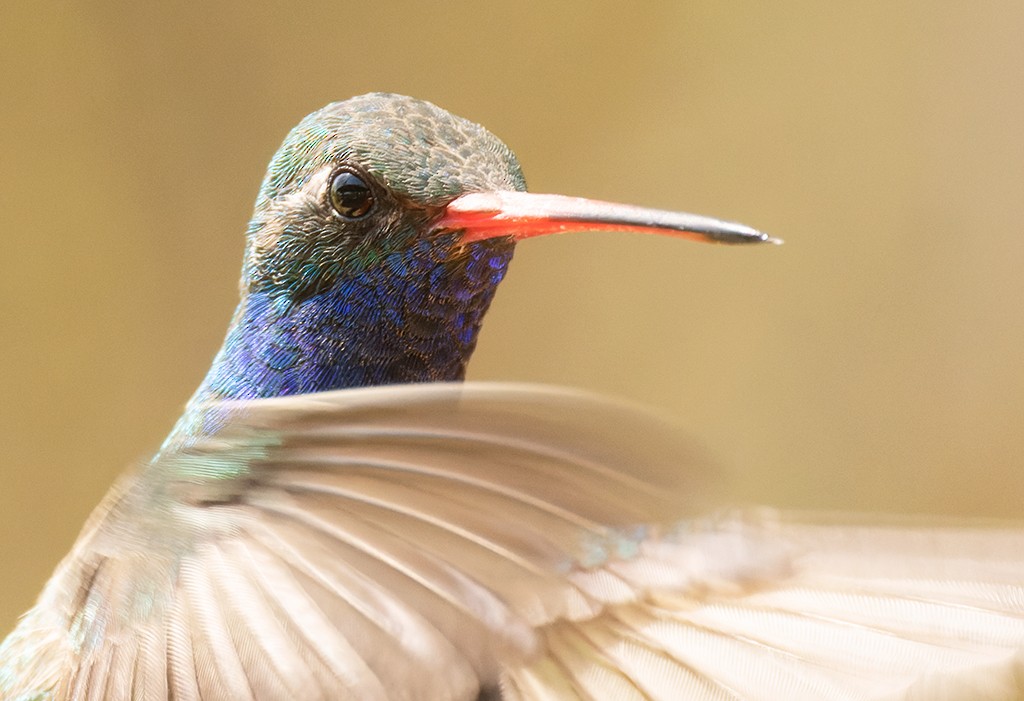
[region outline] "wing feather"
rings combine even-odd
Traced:
[[[183,588],[179,588],[169,608],[165,623],[165,635],[167,654],[166,664],[169,693],[168,697],[180,701],[198,701],[202,698],[196,664],[193,622],[189,617],[187,605],[183,599]],[[159,671],[159,661],[153,668]]]
[[[202,545],[200,551],[182,563],[179,579],[179,584],[182,598],[190,610],[193,626],[195,666],[202,695],[209,698],[235,698],[241,701],[255,697],[239,651],[235,646],[226,617],[231,612],[223,611],[213,580],[217,563],[208,561],[208,553],[214,546]]]

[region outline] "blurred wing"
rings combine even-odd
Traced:
[[[473,699],[481,685],[497,684],[500,667],[539,655],[537,627],[557,619],[592,617],[604,604],[566,578],[574,568],[630,558],[659,528],[705,508],[692,506],[708,470],[674,428],[637,409],[572,392],[526,387],[462,384],[379,388],[216,405],[195,420],[199,436],[173,444],[109,495],[33,609],[0,651],[0,691],[56,688],[61,698],[142,698],[211,699]],[[618,600],[635,596],[621,581],[606,595]]]
[[[56,688],[59,698],[292,699],[475,699],[479,690],[499,685],[508,699],[1014,699],[1020,692],[1024,619],[1024,529],[806,522],[768,512],[706,517],[709,468],[675,428],[638,409],[562,390],[471,384],[381,388],[221,405],[199,419],[206,437],[175,444],[112,495],[3,652],[22,689]]]
[[[878,526],[862,521],[760,512],[724,516],[696,523],[661,549],[701,551],[704,564],[737,558],[759,564],[734,579],[708,580],[701,586],[672,590],[655,585],[637,602],[611,606],[589,621],[556,623],[543,628],[546,653],[541,659],[506,672],[504,683],[507,699],[658,699],[773,701],[783,699],[965,701],[1024,699],[1024,530],[1019,526],[980,525],[944,528],[907,521]]]

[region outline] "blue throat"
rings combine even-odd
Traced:
[[[454,244],[423,241],[386,257],[357,274],[337,280],[328,289],[297,301],[271,288],[244,294],[222,347],[192,403],[214,399],[251,399],[386,384],[461,380],[476,341],[481,322],[513,254],[513,244],[506,240],[473,244],[453,255]]]

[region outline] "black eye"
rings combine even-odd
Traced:
[[[372,208],[374,201],[372,190],[360,176],[348,170],[343,170],[336,173],[331,180],[329,194],[330,200],[333,207],[339,214],[347,218],[360,218],[366,215]]]

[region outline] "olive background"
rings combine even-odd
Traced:
[[[1024,493],[1024,324],[1024,90],[1024,3],[961,3],[938,0],[754,3],[712,0],[651,2],[379,3],[157,3],[7,0],[0,13],[0,634],[30,603],[115,475],[159,445],[217,349],[236,300],[243,231],[266,163],[292,124],[327,102],[378,89],[416,95],[487,126],[518,152],[532,190],[588,196],[738,219],[786,239],[783,247],[727,248],[610,232],[553,237],[522,243],[484,328],[470,377],[566,384],[642,401],[673,415],[724,466],[727,503],[867,512],[1020,518]]]

